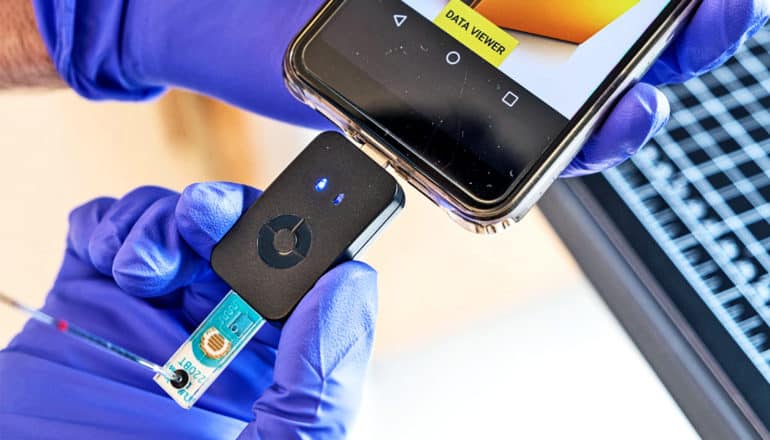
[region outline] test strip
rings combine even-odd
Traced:
[[[177,351],[171,357],[164,366],[165,370],[184,377],[184,381],[173,383],[159,373],[153,380],[175,401],[183,408],[190,409],[265,323],[265,319],[253,309],[234,291],[230,291]]]

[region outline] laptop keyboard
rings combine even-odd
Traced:
[[[760,372],[770,383],[770,227],[770,102],[770,31],[765,29],[746,45],[729,63],[710,74],[681,85],[666,88],[665,92],[672,104],[672,119],[666,129],[629,162],[604,174],[607,179]]]

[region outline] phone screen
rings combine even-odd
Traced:
[[[566,118],[572,118],[668,4],[669,0],[481,0],[473,1],[405,0],[405,3],[472,50]],[[507,104],[515,104],[515,96],[508,95]]]
[[[681,1],[675,0],[347,0],[342,3],[302,54],[308,70],[336,97],[359,111],[367,123],[377,126],[418,169],[436,180],[452,184],[469,199],[491,204],[505,197],[516,180],[556,141],[633,49]]]

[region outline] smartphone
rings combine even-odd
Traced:
[[[286,55],[284,69],[288,86],[297,97],[326,116],[381,163],[389,165],[465,227],[478,233],[495,233],[523,217],[564,170],[603,119],[616,100],[648,70],[700,2],[694,0],[333,0],[327,2],[291,45]]]

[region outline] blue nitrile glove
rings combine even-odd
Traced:
[[[264,115],[307,126],[328,128],[328,124],[318,115],[295,100],[286,89],[282,74],[282,61],[289,43],[323,2],[322,0],[282,1],[250,0],[34,0],[40,26],[58,70],[73,88],[88,98],[141,99],[158,94],[167,86],[183,87],[216,97]],[[619,103],[602,128],[590,141],[563,175],[574,176],[596,172],[620,163],[638,150],[668,120],[669,106],[665,98],[653,85],[684,81],[718,66],[732,56],[741,43],[764,23],[768,13],[767,0],[704,0],[689,25],[653,68],[643,83],[636,85]]]
[[[152,380],[152,373],[33,321],[0,354],[0,439],[221,439],[238,437],[248,439],[341,438],[347,433],[355,413],[372,347],[377,302],[375,271],[361,263],[349,262],[327,273],[301,302],[281,330],[266,324],[190,412],[179,408]],[[138,189],[119,200],[104,198],[90,202],[72,212],[64,264],[43,309],[157,362],[163,364],[229,289],[210,269],[208,258],[215,243],[226,233],[240,215],[259,195],[257,190],[233,184],[216,183],[192,185],[182,195],[152,186]]]
[[[575,177],[605,170],[621,163],[634,154],[650,140],[668,122],[670,107],[667,98],[654,86],[682,82],[704,74],[722,65],[734,55],[740,46],[758,31],[767,21],[770,8],[768,0],[704,0],[688,25],[667,49],[643,80],[629,91],[618,103],[600,130],[589,141],[563,174],[564,177]]]

